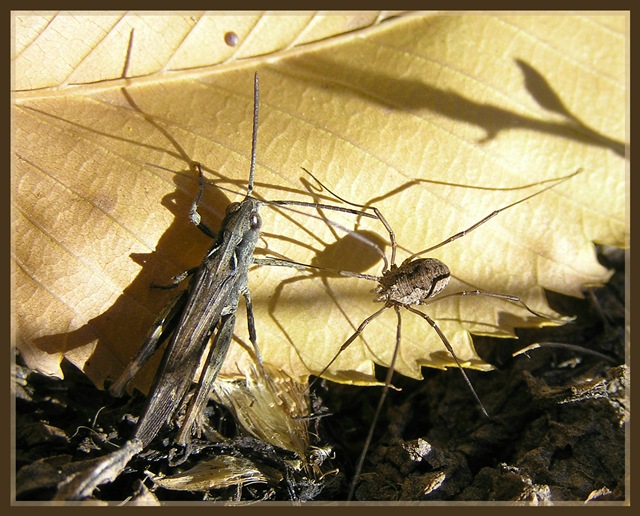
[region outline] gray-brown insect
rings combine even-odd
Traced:
[[[188,457],[190,436],[198,418],[209,400],[215,380],[225,359],[232,340],[240,295],[244,297],[247,315],[249,338],[254,348],[257,360],[261,363],[251,299],[248,284],[248,272],[251,265],[268,265],[293,266],[286,261],[274,259],[262,260],[254,257],[254,251],[260,235],[261,221],[258,209],[265,204],[280,206],[311,206],[376,218],[348,208],[293,201],[263,201],[250,196],[253,189],[258,122],[259,90],[257,72],[254,78],[254,105],[251,162],[247,192],[243,201],[229,205],[220,230],[217,235],[202,222],[198,209],[204,186],[202,167],[199,163],[194,164],[200,179],[199,191],[190,211],[190,220],[207,235],[215,239],[200,265],[174,278],[174,285],[191,276],[188,287],[172,300],[156,319],[139,351],[110,390],[116,396],[121,395],[126,386],[164,341],[168,342],[141,415],[130,439],[118,450],[103,458],[99,465],[84,474],[79,475],[58,492],[57,499],[81,499],[87,497],[99,485],[116,479],[132,458],[146,448],[157,435],[164,424],[175,416],[181,407],[189,405],[175,443],[185,448],[184,458]],[[212,342],[200,375],[196,374],[211,337]],[[187,394],[193,382],[198,385],[190,401]]]

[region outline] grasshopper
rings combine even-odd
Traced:
[[[259,83],[257,72],[254,77],[254,103],[251,160],[247,192],[243,201],[228,205],[218,236],[203,223],[197,210],[204,188],[202,166],[198,163],[193,164],[199,175],[199,191],[190,211],[190,220],[215,241],[199,266],[174,278],[173,285],[177,284],[188,276],[192,276],[188,288],[175,297],[161,312],[151,328],[143,345],[123,373],[110,388],[112,395],[122,395],[127,384],[162,343],[170,338],[132,437],[118,450],[100,459],[95,467],[74,477],[58,491],[56,499],[81,499],[87,497],[98,485],[112,481],[123,471],[129,461],[148,446],[163,426],[182,406],[193,380],[199,384],[187,410],[176,443],[185,447],[184,460],[189,454],[189,438],[198,416],[210,398],[215,380],[228,352],[233,335],[239,298],[244,296],[247,314],[249,338],[255,350],[257,360],[261,364],[250,292],[248,286],[248,271],[251,265],[269,265],[302,268],[307,266],[275,258],[259,259],[253,256],[260,235],[261,221],[259,210],[262,205],[285,206],[289,205],[318,207],[375,218],[373,215],[342,207],[297,201],[264,201],[251,197],[254,181],[259,101]],[[195,377],[197,370],[208,343],[215,331],[215,335],[199,379]]]

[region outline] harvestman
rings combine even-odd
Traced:
[[[545,192],[580,173],[581,169],[567,176],[551,180],[554,184],[494,211],[476,223],[439,243],[409,256],[398,266],[396,262],[397,241],[391,226],[376,207],[358,204],[345,200],[327,188],[309,170],[303,169],[324,189],[336,198],[349,205],[364,209],[371,209],[388,232],[391,245],[391,260],[384,259],[382,274],[378,276],[342,271],[332,271],[344,276],[355,277],[377,282],[375,302],[384,302],[384,306],[362,321],[356,330],[342,345],[331,361],[315,376],[320,377],[328,370],[338,357],[353,341],[359,337],[370,323],[388,309],[393,308],[397,317],[396,343],[383,388],[363,449],[358,461],[350,489],[348,499],[352,499],[368,448],[372,440],[374,430],[388,392],[400,346],[401,336],[401,308],[422,317],[434,330],[454,360],[460,371],[466,384],[474,397],[485,417],[490,417],[472,385],[447,338],[432,318],[414,307],[414,305],[428,305],[446,298],[456,296],[482,296],[496,298],[517,304],[535,316],[548,319],[548,317],[533,310],[524,303],[519,297],[507,294],[477,290],[467,290],[438,296],[446,287],[450,278],[450,269],[442,262],[434,258],[418,258],[464,236],[481,226],[500,213]],[[303,267],[330,271],[326,268],[308,265]]]

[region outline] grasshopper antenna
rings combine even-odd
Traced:
[[[251,195],[254,185],[254,176],[256,157],[257,138],[258,128],[259,100],[259,82],[258,73],[256,72],[254,76],[254,100],[253,121],[252,144],[249,179],[247,191],[247,197]]]

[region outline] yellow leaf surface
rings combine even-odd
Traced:
[[[279,52],[374,25],[394,14],[392,12],[368,12],[337,14],[308,12],[304,14],[272,15],[261,13],[248,13],[244,15],[218,13],[213,15],[205,13],[124,15],[119,13],[97,15],[89,14],[53,14],[37,15],[29,13],[17,14],[14,19],[14,90],[23,92],[76,85],[98,83],[121,78],[123,62],[131,29],[136,30],[136,43],[127,77],[156,76],[167,79],[174,72],[207,67],[237,66],[241,60]]]
[[[117,376],[142,342],[157,313],[176,293],[148,288],[199,264],[212,242],[188,221],[188,213],[199,186],[189,162],[203,162],[208,182],[201,210],[205,222],[217,229],[228,202],[241,200],[246,191],[251,143],[253,74],[259,72],[261,88],[255,195],[265,199],[338,202],[325,192],[310,191],[304,166],[340,196],[358,204],[375,204],[387,218],[399,242],[398,262],[474,224],[493,211],[548,186],[521,187],[583,171],[565,183],[504,212],[466,236],[431,253],[453,271],[449,292],[475,288],[519,296],[533,309],[550,315],[543,288],[579,297],[584,286],[604,283],[610,274],[596,261],[593,243],[627,246],[625,183],[627,15],[409,15],[378,23],[378,16],[93,16],[79,17],[22,15],[15,18],[12,208],[15,342],[31,366],[58,377],[63,356],[84,370],[97,385]],[[370,281],[307,273],[281,267],[260,267],[249,272],[259,344],[264,360],[294,378],[321,371],[362,320],[377,310]],[[327,211],[299,208],[295,212],[264,206],[260,254],[379,275],[383,262],[348,229],[388,244],[389,237],[379,222]],[[473,349],[470,332],[511,336],[513,326],[533,326],[541,322],[515,305],[484,297],[451,297],[423,308],[439,325],[466,366],[486,368]],[[336,380],[359,383],[373,381],[373,363],[388,364],[395,344],[396,318],[390,309],[341,355],[327,375]],[[418,316],[404,313],[398,371],[419,379],[421,366],[446,367],[453,362],[435,332]],[[237,342],[225,363],[224,375],[239,374],[248,340],[244,316],[236,324]],[[126,79],[121,79],[131,26],[136,27]],[[235,48],[224,42],[229,31],[239,36]]]

